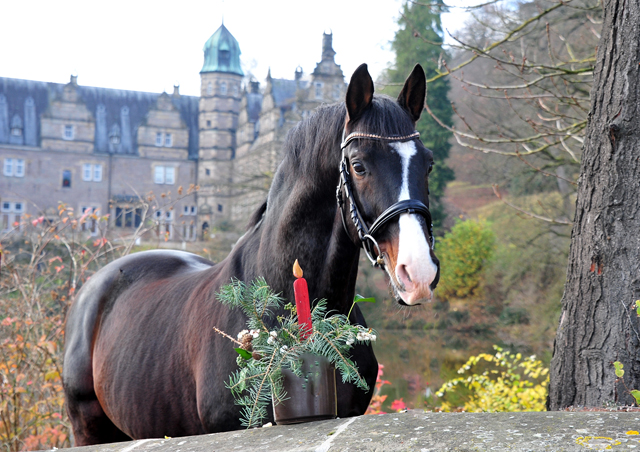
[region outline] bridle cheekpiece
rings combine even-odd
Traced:
[[[345,150],[350,143],[357,139],[366,139],[390,142],[402,142],[417,139],[420,135],[417,130],[406,136],[391,136],[387,137],[378,135],[360,132],[354,132],[345,137],[343,131],[343,138],[340,147],[343,154],[340,165],[340,179],[336,191],[337,203],[341,214],[343,226],[349,236],[349,232],[346,222],[344,209],[345,203],[342,193],[343,188],[349,204],[350,216],[356,228],[360,243],[373,266],[384,266],[384,257],[374,236],[389,222],[405,213],[422,215],[426,221],[431,247],[434,245],[433,226],[430,211],[422,202],[414,199],[402,200],[395,203],[388,208],[368,227],[361,215],[354,197],[352,183],[348,169],[349,163]]]

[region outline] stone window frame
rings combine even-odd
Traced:
[[[164,137],[162,132],[157,132],[156,135],[155,142],[155,146],[158,147],[162,147],[164,142]]]
[[[170,185],[175,185],[176,177],[176,168],[173,166],[169,166],[165,167],[165,184]]]
[[[15,158],[12,157],[4,159],[3,170],[3,175],[9,177],[24,177],[26,172],[26,164],[25,159],[19,158]]]
[[[163,146],[166,147],[172,147],[173,145],[173,135],[170,133],[165,133],[164,135]]]
[[[74,125],[70,124],[65,124],[63,130],[62,136],[63,140],[70,141],[74,140],[75,136],[75,129]]]
[[[90,236],[97,236],[99,232],[98,223],[96,218],[90,217],[92,218],[86,218],[84,223],[81,224],[81,230],[86,232],[87,230],[90,234]],[[92,211],[88,213],[87,212],[87,216],[99,215],[101,209],[100,205],[96,204],[89,203],[87,204],[81,204],[79,210],[82,216],[90,209]]]
[[[92,182],[101,182],[103,173],[102,168],[102,164],[98,163],[83,163],[82,175],[83,181]]]
[[[188,216],[197,214],[197,207],[194,205],[184,205],[183,208],[183,215]]]
[[[20,222],[26,211],[26,203],[22,201],[3,201],[0,205],[0,231],[6,232],[12,230],[15,226],[19,231],[21,228]],[[18,223],[17,227],[14,225]]]
[[[176,166],[154,165],[153,168],[153,179],[155,184],[162,185],[175,185],[176,181]]]
[[[314,85],[315,98],[318,99],[322,99],[323,97],[323,90],[324,84],[321,82],[315,82]]]
[[[101,182],[103,178],[103,171],[102,164],[94,164],[93,167],[93,181],[96,182]]]
[[[160,165],[158,165],[154,167],[153,171],[153,175],[154,183],[157,184],[164,184],[164,180],[165,175],[164,170],[164,166]]]
[[[154,214],[154,218],[156,227],[156,234],[159,238],[162,235],[168,234],[168,239],[173,239],[174,233],[174,216],[172,210],[162,210],[158,209]]]
[[[142,223],[142,219],[143,211],[142,207],[137,207],[126,204],[115,205],[113,209],[114,215],[113,214],[114,221],[113,225],[117,228],[138,228]]]
[[[222,96],[226,96],[228,93],[228,89],[227,82],[225,81],[221,81],[220,84],[220,93]]]
[[[72,170],[70,169],[63,169],[62,172],[61,177],[62,179],[61,184],[62,188],[71,188],[72,186]]]

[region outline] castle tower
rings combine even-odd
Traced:
[[[236,144],[235,139],[241,100],[241,82],[244,75],[240,63],[240,49],[237,41],[223,24],[207,41],[204,47],[204,64],[201,71],[201,93],[199,107],[199,149],[198,182],[201,188],[198,194],[198,205],[199,223],[201,231],[228,217],[230,209],[229,202],[232,181],[232,162],[235,157]]]
[[[306,100],[301,108],[304,111],[310,111],[316,108],[319,104],[337,102],[343,99],[346,92],[346,85],[344,81],[344,75],[339,65],[336,63],[334,58],[336,53],[332,46],[332,32],[323,33],[321,61],[317,63],[316,67],[311,75],[311,81],[310,88],[306,94]]]

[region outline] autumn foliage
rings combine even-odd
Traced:
[[[89,221],[104,225],[106,219],[92,214],[76,215],[72,209],[60,204],[56,219],[25,217],[9,232],[0,237],[0,301],[0,438],[3,450],[12,451],[70,447],[70,426],[65,411],[61,376],[64,317],[73,294],[98,268],[114,258],[118,252],[105,237],[100,235],[91,237],[85,226]]]

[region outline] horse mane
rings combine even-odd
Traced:
[[[248,224],[246,228],[246,232],[258,226],[267,208],[267,201],[265,200],[261,205],[252,215],[249,220]]]
[[[337,151],[341,142],[346,118],[346,108],[344,103],[328,105],[321,105],[306,119],[301,121],[288,132],[284,144],[284,156],[291,155],[308,174],[319,169],[336,162],[336,156],[333,151]],[[360,130],[385,136],[398,136],[407,135],[415,131],[415,126],[408,114],[395,100],[384,94],[374,96],[371,107],[351,126],[351,132]],[[406,121],[399,120],[406,117]]]

